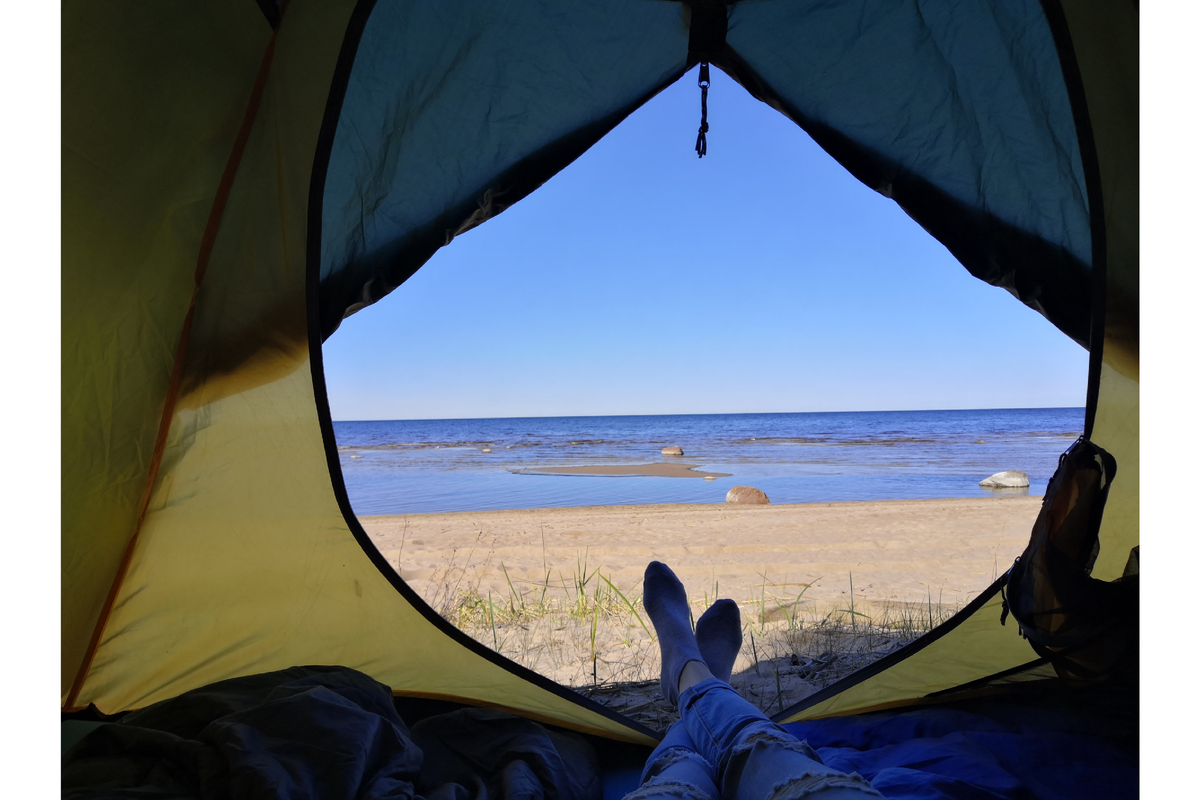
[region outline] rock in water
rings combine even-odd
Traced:
[[[728,504],[771,504],[766,494],[757,488],[746,486],[734,486],[727,494],[725,502]]]
[[[713,481],[716,479],[715,476],[709,475],[710,476],[705,476],[704,479],[706,481]]]
[[[482,454],[483,453],[491,453],[492,451],[489,447],[485,447],[481,449]]]
[[[1001,488],[1027,488],[1030,484],[1028,475],[1021,471],[1011,470],[1007,470],[993,474],[979,483],[981,487]]]
[[[684,454],[682,449],[677,446],[662,447],[661,454],[664,456],[683,456]]]

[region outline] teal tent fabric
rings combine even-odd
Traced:
[[[322,198],[321,255],[322,332],[327,337],[345,315],[380,299],[407,279],[441,246],[526,196],[578,156],[654,94],[677,80],[686,67],[688,30],[686,10],[679,3],[639,0],[599,3],[576,0],[534,0],[486,5],[465,1],[418,4],[383,0],[374,5],[360,39],[338,121]],[[580,197],[579,213],[587,214],[588,198]]]
[[[1049,21],[1038,0],[972,0],[968,2],[861,0],[832,4],[812,0],[745,0],[727,5],[724,47],[709,46],[707,56],[754,94],[795,121],[861,181],[899,203],[977,277],[1011,292],[1085,347],[1090,341],[1092,237],[1085,177],[1072,106]],[[482,7],[465,1],[421,4],[384,0],[362,4],[363,30],[353,31],[343,100],[333,106],[335,126],[320,189],[321,335],[329,336],[345,316],[379,300],[409,277],[441,246],[526,196],[697,61],[688,43],[714,36],[711,21],[698,37],[689,3],[649,0],[601,2],[522,0]],[[736,197],[713,197],[714,207],[737,202]],[[588,198],[580,197],[579,213],[587,213]]]
[[[861,181],[894,200],[952,252],[974,276],[1009,290],[1085,347],[1089,345],[1091,234],[1087,188],[1073,111],[1050,24],[1038,0],[897,3],[890,0],[854,0],[833,4],[810,0],[753,0],[731,6],[725,67],[752,92],[790,117]]]

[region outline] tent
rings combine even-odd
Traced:
[[[322,373],[321,344],[345,318],[397,288],[441,247],[528,195],[659,91],[703,61],[796,123],[862,182],[894,200],[978,278],[1006,289],[1090,351],[1086,433],[1115,457],[1121,471],[1108,499],[1093,576],[1109,581],[1123,574],[1138,540],[1138,9],[1131,0],[741,0],[510,0],[504,3],[397,0],[213,0],[203,3],[67,3],[63,9],[61,701],[64,712],[132,710],[219,680],[307,664],[341,664],[363,671],[402,695],[488,706],[614,739],[649,744],[655,734],[491,652],[439,618],[382,559],[354,518],[340,470]],[[1011,624],[1001,627],[998,583],[951,620],[908,647],[777,717],[799,720],[926,702],[1005,683],[1056,680]]]

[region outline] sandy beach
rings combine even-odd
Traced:
[[[954,613],[1007,569],[1024,547],[1041,504],[1040,495],[970,499],[874,501],[750,506],[712,504],[585,507],[361,517],[361,522],[382,554],[432,607],[470,635],[520,663],[649,724],[669,724],[674,712],[657,694],[658,652],[640,604],[642,575],[648,560],[666,561],[686,584],[696,616],[717,596],[733,598],[741,607],[745,641],[732,683],[748,699],[771,711],[796,701],[911,640]]]
[[[712,595],[715,584],[721,596],[747,603],[766,594],[782,600],[793,598],[808,583],[803,600],[813,605],[843,600],[853,579],[856,600],[950,604],[966,602],[1005,570],[1024,547],[1041,503],[1039,495],[974,499],[917,500],[750,506],[716,504],[589,507],[364,517],[360,520],[382,554],[423,597],[435,597],[449,571],[466,570],[463,584],[507,596],[509,584],[532,586],[570,578],[585,557],[590,571],[597,568],[624,592],[637,591],[646,562],[656,559],[670,564],[694,596]]]

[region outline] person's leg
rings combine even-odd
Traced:
[[[663,692],[669,698],[678,700],[682,721],[697,752],[715,769],[722,800],[794,800],[801,797],[816,800],[833,800],[879,796],[861,776],[844,774],[825,766],[814,751],[765,717],[759,710],[742,699],[726,682],[719,679],[704,661],[690,624],[686,596],[681,583],[666,565],[654,561],[647,567],[644,585],[644,604],[657,632],[663,656]],[[736,654],[732,627],[737,626],[736,639],[740,645],[740,616],[725,603],[719,611],[711,613],[703,629],[712,644],[707,651]]]
[[[799,740],[771,721],[758,709],[743,699],[725,682],[712,677],[681,688],[680,714],[697,751],[716,768],[717,784],[723,800],[853,800],[881,796],[858,774],[846,774],[824,765],[817,753],[805,742]]]
[[[700,653],[691,625],[689,608],[685,589],[673,572],[662,562],[650,562],[645,570],[643,585],[643,603],[658,636],[661,655],[661,686],[664,697],[673,705],[678,703],[681,673],[690,664],[692,673],[702,668],[706,677],[711,677]]]
[[[720,800],[721,794],[717,788],[715,771],[705,758],[698,753],[683,723],[679,721],[670,727],[660,743],[650,756],[643,771],[639,788],[626,796],[624,800],[650,800],[654,798],[664,798],[668,800]]]
[[[639,789],[627,796],[625,800],[649,800],[654,797],[687,800],[719,800],[715,770],[703,756],[699,755],[684,724],[680,720],[670,727],[662,741],[648,759],[642,775]],[[728,682],[741,645],[740,614],[733,600],[718,600],[696,622],[696,644],[708,673],[700,673],[700,679],[712,676]],[[684,672],[699,669],[700,662],[692,661],[685,665]]]
[[[700,654],[714,677],[727,683],[731,680],[733,667],[742,645],[742,638],[740,612],[736,603],[729,599],[718,599],[701,616],[696,623],[695,636]]]
[[[662,693],[674,704],[678,699],[679,673],[690,667],[689,676],[698,668],[703,667],[702,678],[711,677],[706,665],[695,658],[703,658],[699,645],[691,636],[686,597],[682,586],[664,565],[653,563],[647,568],[644,601],[663,646]],[[716,776],[712,766],[697,750],[681,720],[672,725],[648,759],[637,790],[626,796],[625,800],[648,800],[652,798],[668,798],[684,800],[720,800],[720,793],[715,786]]]

